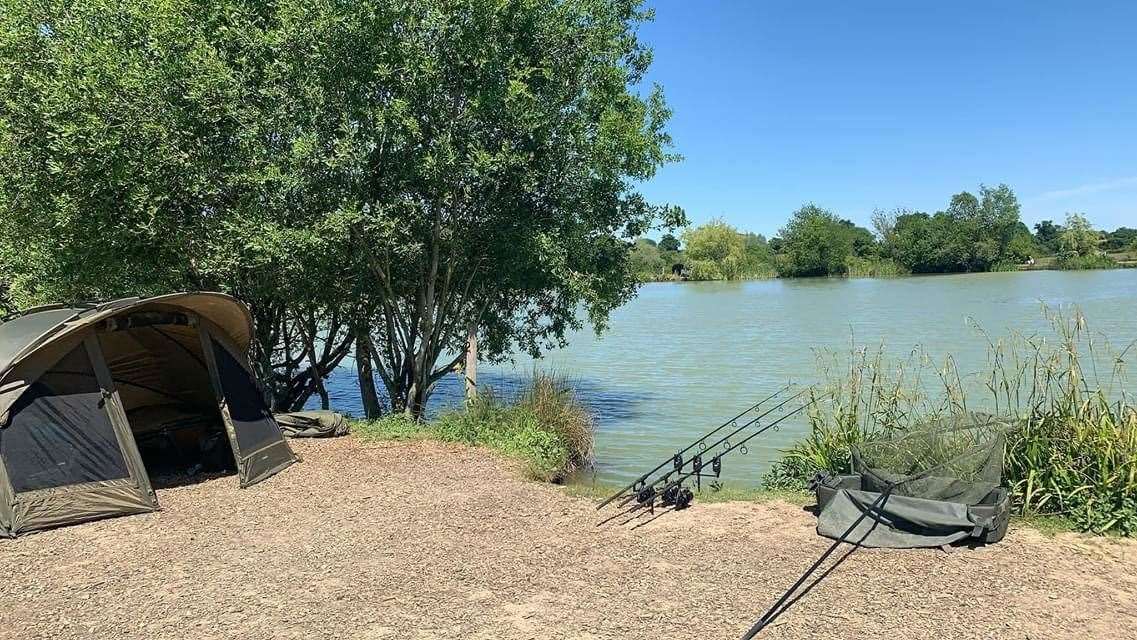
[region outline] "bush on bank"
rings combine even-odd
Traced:
[[[1137,536],[1137,405],[1125,389],[1124,356],[1137,348],[1134,344],[1115,352],[1088,331],[1083,317],[1076,313],[1071,317],[1047,312],[1054,330],[1052,336],[1017,335],[1006,341],[988,341],[988,368],[982,378],[987,391],[982,398],[967,398],[961,376],[950,360],[944,367],[934,367],[926,356],[916,351],[904,362],[891,362],[881,350],[856,350],[845,364],[830,358],[822,367],[833,400],[814,404],[809,417],[810,430],[768,473],[763,483],[770,488],[801,488],[817,470],[842,471],[849,469],[849,449],[853,443],[897,433],[940,416],[977,409],[1015,418],[1020,427],[1009,434],[1005,454],[1005,474],[1017,514],[1061,517],[1082,531]],[[1094,367],[1108,362],[1108,372]]]
[[[1073,255],[1059,256],[1055,263],[1058,268],[1064,270],[1112,269],[1118,267],[1117,261],[1105,254],[1085,255],[1087,256]]]
[[[528,477],[545,482],[562,482],[575,471],[585,466],[591,460],[595,422],[593,416],[579,401],[569,382],[562,377],[536,372],[512,402],[507,402],[497,396],[489,389],[484,390],[463,409],[444,412],[432,421],[417,421],[403,414],[392,414],[377,420],[356,422],[352,428],[356,434],[369,439],[405,439],[428,438],[489,448],[525,462]]]

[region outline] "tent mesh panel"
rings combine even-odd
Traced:
[[[80,345],[31,385],[13,406],[10,423],[0,430],[0,457],[5,465],[14,491],[19,492],[129,477],[125,460],[105,408],[105,402],[85,348]]]
[[[864,490],[882,492],[891,486],[892,494],[975,505],[1002,483],[1005,436],[1010,426],[1007,422],[982,414],[969,413],[943,418],[899,437],[869,441],[852,446],[852,473],[861,474]]]
[[[221,345],[214,341],[213,346],[214,354],[222,389],[236,433],[238,447],[242,456],[282,440],[282,434],[249,372]]]

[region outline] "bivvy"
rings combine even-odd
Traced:
[[[941,419],[894,437],[872,438],[851,447],[851,473],[844,475],[819,474],[814,483],[818,504],[818,533],[835,541],[743,636],[743,640],[750,640],[808,592],[860,546],[896,548],[934,547],[971,540],[981,543],[996,543],[1006,535],[1009,517],[1009,498],[1003,484],[1003,461],[1006,435],[1013,427],[1013,422],[984,414],[968,413]],[[805,583],[835,550],[845,541],[854,547],[804,589]]]
[[[172,469],[236,470],[242,488],[265,479],[297,461],[269,411],[245,355],[253,333],[249,310],[234,298],[218,293],[180,293],[150,298],[130,298],[92,305],[39,307],[0,323],[0,537],[11,537],[31,531],[105,517],[158,510],[150,477]]]
[[[616,513],[599,522],[598,526],[624,516],[632,516],[625,524],[645,513],[654,513],[656,505],[674,510],[684,509],[692,503],[695,493],[684,484],[693,479],[696,489],[700,491],[703,478],[719,479],[721,473],[723,457],[735,450],[744,455],[748,452],[746,443],[769,430],[777,430],[782,422],[805,410],[811,404],[828,395],[813,396],[813,387],[803,389],[763,411],[758,410],[790,389],[789,383],[734,417],[703,435],[629,484],[599,503],[597,511],[619,500]],[[807,394],[811,396],[809,401],[803,401],[794,408],[786,410],[786,406],[800,399]],[[729,432],[708,445],[710,437],[729,427]]]

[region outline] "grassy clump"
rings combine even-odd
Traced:
[[[1046,311],[1054,330],[1051,336],[1015,335],[1004,341],[988,341],[988,369],[980,375],[987,392],[980,398],[967,398],[962,380],[951,359],[939,368],[917,350],[904,363],[889,362],[882,351],[856,350],[844,365],[822,364],[832,399],[811,407],[809,434],[787,452],[765,477],[766,487],[801,488],[816,471],[848,471],[850,445],[891,435],[937,420],[967,413],[970,402],[1019,426],[1008,434],[1004,461],[1006,478],[1017,514],[1062,519],[1081,531],[1137,536],[1137,406],[1125,390],[1124,356],[1134,345],[1117,353],[1094,338],[1080,313],[1070,317]],[[1098,375],[1098,363],[1110,362],[1108,374]]]
[[[389,414],[378,419],[353,421],[350,432],[355,436],[369,440],[408,440],[421,439],[430,437],[430,433],[423,423],[418,422],[402,414]]]
[[[591,457],[595,422],[591,414],[578,400],[571,386],[564,378],[536,372],[513,402],[505,402],[488,389],[483,391],[463,409],[445,412],[432,422],[417,422],[401,415],[355,424],[354,433],[369,439],[398,440],[427,438],[487,447],[525,462],[530,478],[548,482],[560,482],[588,463]]]

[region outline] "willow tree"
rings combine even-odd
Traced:
[[[347,228],[369,278],[367,296],[373,310],[368,329],[374,362],[394,409],[420,416],[433,385],[462,361],[469,326],[476,327],[482,358],[498,360],[519,349],[537,355],[586,323],[601,331],[611,311],[634,295],[636,282],[628,261],[634,239],[654,226],[682,223],[682,211],[649,203],[635,188],[669,159],[670,140],[664,129],[669,114],[658,86],[643,96],[636,91],[650,62],[650,52],[635,37],[635,27],[649,16],[632,0],[517,1],[418,2],[398,20],[399,57],[377,93],[373,139],[360,145],[372,197],[360,203]]]

